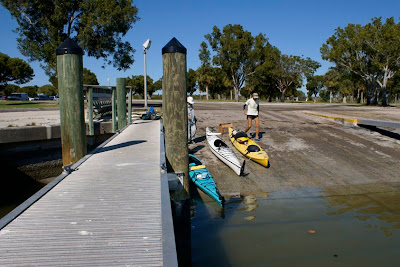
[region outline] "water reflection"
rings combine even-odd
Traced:
[[[354,214],[354,218],[363,221],[367,223],[367,228],[373,228],[378,229],[384,232],[386,236],[393,236],[393,230],[397,230],[400,229],[400,192],[398,188],[398,184],[371,184],[367,185],[345,186],[327,189],[321,192],[322,194],[327,196],[326,200],[332,210],[326,214],[331,215],[340,215],[348,213]],[[377,218],[375,223],[373,218]]]
[[[397,253],[400,248],[399,230],[400,224],[400,192],[397,186],[389,185],[369,185],[371,186],[339,187],[322,190],[314,188],[256,194],[227,201],[222,217],[221,210],[205,197],[196,203],[194,216],[192,220],[192,266],[335,266],[339,265],[350,266],[392,266],[400,264]]]

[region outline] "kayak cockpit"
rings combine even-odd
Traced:
[[[224,147],[228,147],[227,146],[221,139],[216,139],[214,142],[214,146],[218,148]]]

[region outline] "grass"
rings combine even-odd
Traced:
[[[28,108],[50,108],[59,107],[59,106],[58,102],[54,101],[55,102],[44,102],[36,101],[38,102],[32,101],[0,101],[0,109],[9,109]]]

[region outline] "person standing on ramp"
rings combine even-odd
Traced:
[[[247,117],[247,126],[245,130],[246,134],[249,131],[252,126],[252,121],[254,120],[255,121],[256,129],[255,139],[256,141],[260,141],[259,134],[259,129],[260,125],[259,120],[259,98],[258,93],[253,93],[251,98],[247,100],[243,107],[244,113]],[[246,105],[247,107],[247,112],[246,109]]]

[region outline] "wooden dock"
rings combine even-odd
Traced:
[[[92,155],[88,155],[72,167],[72,173],[61,175],[7,216],[0,220],[0,266],[177,266],[177,261],[168,187],[167,175],[161,166],[164,162],[164,144],[159,121],[135,121],[135,123],[126,127],[122,132],[116,135],[107,143],[100,146]]]

